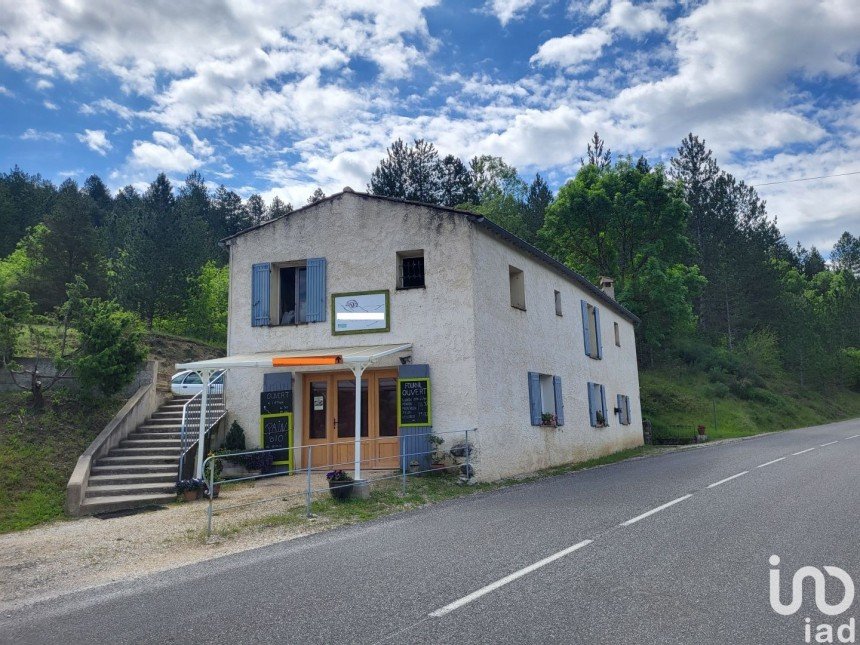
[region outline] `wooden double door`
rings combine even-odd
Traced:
[[[355,411],[356,381],[352,372],[309,373],[303,376],[302,402],[303,446],[312,446],[312,467],[352,470],[355,459]],[[361,469],[396,469],[400,467],[400,450],[398,433],[396,404],[397,388],[397,369],[364,371],[361,383],[362,410],[361,415]],[[307,451],[302,449],[302,464],[306,465]]]

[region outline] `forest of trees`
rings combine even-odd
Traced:
[[[617,298],[643,321],[637,331],[638,355],[642,367],[682,362],[697,366],[735,393],[748,394],[762,385],[761,376],[778,369],[811,386],[860,384],[860,239],[845,231],[825,261],[819,249],[788,245],[754,189],[720,168],[704,141],[691,134],[683,140],[669,165],[652,165],[647,159],[616,158],[595,132],[578,173],[554,194],[540,174],[527,181],[500,157],[476,156],[466,163],[453,155],[440,156],[432,143],[394,141],[370,178],[369,193],[479,212],[597,283],[600,275],[615,277]],[[0,366],[12,359],[21,327],[36,321],[60,325],[64,311],[87,310],[113,321],[115,333],[129,333],[127,314],[137,316],[147,328],[223,343],[226,337],[227,255],[218,240],[261,222],[290,214],[292,206],[275,197],[268,206],[258,194],[244,199],[222,185],[212,191],[196,171],[177,187],[162,173],[141,193],[130,185],[112,194],[98,176],[92,175],[80,186],[70,178],[58,186],[16,167],[0,177]],[[326,197],[318,188],[307,203]]]
[[[614,158],[597,132],[587,146],[580,171],[554,195],[539,174],[530,183],[520,178],[516,170],[498,157],[478,156],[466,164],[451,156],[440,157],[432,143],[395,141],[372,175],[368,188],[371,193],[461,208],[484,215],[597,283],[601,275],[615,278],[617,299],[642,319],[637,335],[639,361],[645,367],[681,361],[698,367],[736,394],[753,394],[773,370],[786,370],[803,384],[860,386],[860,254],[860,239],[845,231],[831,251],[829,266],[818,249],[789,246],[754,189],[720,168],[704,141],[691,134],[684,139],[668,166],[650,164],[647,159]]]

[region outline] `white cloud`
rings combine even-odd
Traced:
[[[55,111],[59,110],[60,109],[58,105],[57,105],[53,102],[48,100],[44,100],[43,103],[44,107],[50,110]]]
[[[557,66],[563,68],[571,68],[599,57],[604,47],[611,42],[613,36],[607,31],[598,27],[591,27],[577,35],[569,35],[551,39],[543,43],[529,61],[534,64],[546,66]]]
[[[14,93],[10,90],[4,86],[0,85],[0,96],[5,96],[10,97],[14,96]]]
[[[88,148],[103,156],[113,147],[111,143],[108,139],[104,130],[95,130],[85,129],[84,132],[76,135],[79,141],[86,144]]]
[[[20,135],[20,140],[41,141],[50,141],[57,142],[62,141],[63,138],[61,134],[53,132],[43,131],[39,131],[33,128],[29,128]]]
[[[154,131],[152,135],[153,141],[134,140],[128,163],[130,168],[137,171],[159,171],[183,173],[189,172],[201,166],[203,162],[187,151],[185,147],[181,144],[178,136],[164,131]]]
[[[618,30],[630,36],[637,37],[650,32],[663,30],[667,28],[668,24],[660,9],[646,4],[634,5],[626,0],[613,2],[609,11],[605,17],[604,26],[611,30]]]
[[[54,84],[50,81],[46,79],[42,78],[37,81],[35,87],[40,90],[45,90],[53,88]]]
[[[535,4],[537,0],[490,0],[487,5],[487,10],[497,17],[502,26],[506,26],[511,20],[521,18],[526,11]]]

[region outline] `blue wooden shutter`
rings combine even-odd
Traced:
[[[607,413],[606,403],[605,388],[603,385],[599,385],[599,401],[600,407],[604,420],[604,424],[608,426],[609,424],[609,419]]]
[[[625,395],[624,398],[625,420],[625,425],[629,425],[631,423],[630,410],[630,397]]]
[[[596,358],[602,358],[602,345],[601,332],[600,319],[599,308],[595,306],[594,308],[595,326],[595,334],[597,343],[596,354]]]
[[[537,426],[541,425],[542,420],[541,411],[542,413],[540,382],[540,377],[538,373],[528,372],[528,387],[531,424]]]
[[[251,314],[252,320],[252,326],[265,326],[269,324],[270,301],[270,265],[267,263],[261,263],[252,265],[252,289],[251,298],[252,310]]]
[[[618,411],[619,421],[620,419],[621,424],[624,424],[624,408],[623,395],[617,393],[616,398],[616,407]]]
[[[582,323],[584,343],[584,350],[586,355],[591,356],[590,337],[590,323],[588,313],[588,306],[585,300],[581,300]]]
[[[562,394],[562,389],[561,378],[558,376],[553,376],[553,382],[555,401],[555,413],[557,420],[557,426],[564,426],[564,408]]]
[[[591,382],[587,382],[588,402],[589,406],[590,426],[596,426],[597,424],[596,413],[597,409],[596,402],[594,394],[595,390],[595,384]]]
[[[312,258],[307,260],[307,322],[324,322],[326,319],[327,302],[326,304],[326,262],[325,258]]]

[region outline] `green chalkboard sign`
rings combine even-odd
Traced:
[[[398,378],[397,415],[399,427],[406,427],[427,426],[431,425],[431,390],[429,378]]]
[[[266,391],[260,393],[260,414],[265,415],[280,414],[293,412],[293,403],[292,390],[280,390],[278,391]]]
[[[284,448],[285,450],[272,453],[274,465],[288,465],[289,471],[293,469],[293,428],[292,424],[293,418],[292,412],[283,414],[261,415],[261,445],[263,450],[270,450]]]

